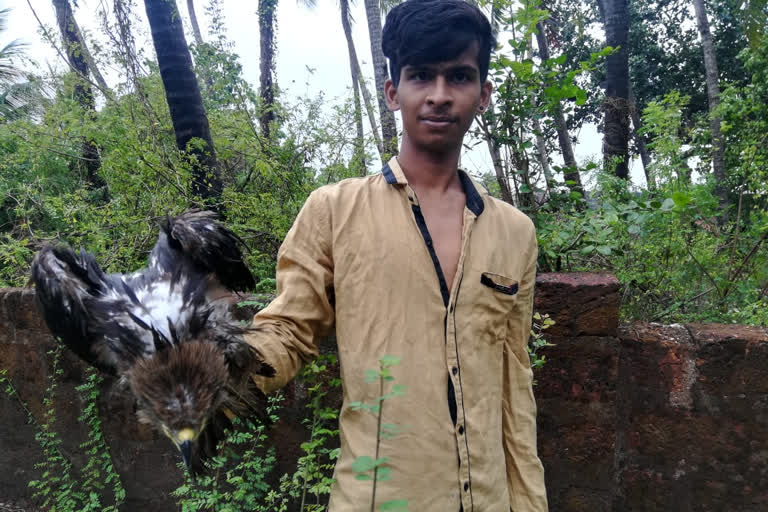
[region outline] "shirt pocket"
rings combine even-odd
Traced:
[[[481,272],[476,287],[477,292],[475,304],[476,314],[476,320],[481,328],[482,337],[486,342],[494,344],[506,337],[509,317],[513,312],[517,299],[519,285],[518,280],[495,272]]]

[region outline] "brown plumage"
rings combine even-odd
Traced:
[[[273,376],[275,370],[263,361],[257,350],[244,341],[245,328],[232,318],[226,301],[219,300],[222,290],[238,291],[254,285],[253,278],[242,259],[241,241],[215,219],[212,213],[192,210],[166,222],[150,255],[148,268],[129,274],[104,274],[92,254],[63,247],[45,246],[32,264],[32,277],[46,322],[53,333],[90,364],[125,381],[136,398],[138,419],[153,425],[171,439],[181,452],[187,467],[196,472],[201,470],[205,459],[215,454],[216,446],[232,414],[263,417],[264,402],[250,375]]]

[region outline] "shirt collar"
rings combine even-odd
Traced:
[[[486,190],[472,179],[465,171],[459,169],[458,171],[461,184],[466,197],[466,207],[476,216],[480,216],[484,209],[484,203],[481,194],[487,194]],[[388,184],[393,185],[399,185],[403,186],[408,184],[407,180],[403,171],[398,162],[395,156],[382,168],[382,174]]]

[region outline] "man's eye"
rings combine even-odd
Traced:
[[[417,81],[425,81],[429,79],[429,74],[425,71],[418,71],[411,74],[411,79]]]
[[[462,83],[470,81],[470,78],[468,74],[464,72],[458,72],[453,75],[453,81],[457,83]]]

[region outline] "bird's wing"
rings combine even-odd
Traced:
[[[83,359],[100,370],[112,374],[119,374],[138,357],[154,351],[153,340],[162,334],[147,329],[132,317],[133,302],[136,298],[121,276],[105,275],[92,254],[85,251],[76,252],[66,247],[57,247],[45,245],[32,263],[31,276],[36,286],[36,294],[45,320],[50,330]]]
[[[150,265],[174,274],[180,265],[191,264],[205,272],[214,274],[220,283],[230,290],[241,291],[255,287],[255,280],[243,260],[243,252],[244,244],[241,239],[218,221],[215,213],[207,211],[190,210],[174,218],[168,218],[164,224],[157,243],[150,254]]]

